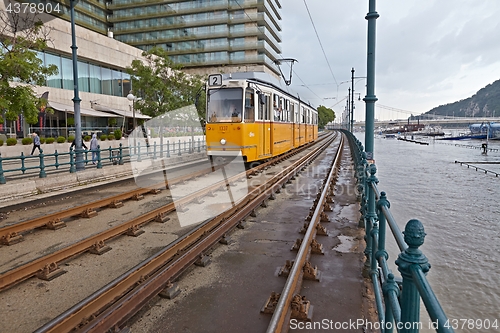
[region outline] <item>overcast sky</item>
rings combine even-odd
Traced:
[[[378,99],[374,117],[381,119],[405,119],[411,114],[387,109],[387,107],[411,112],[415,115],[426,112],[434,107],[470,97],[478,90],[500,78],[500,0],[379,0],[375,7],[380,16],[376,21],[376,78],[375,93]],[[339,119],[346,104],[345,98],[351,83],[341,83],[351,79],[351,67],[355,68],[355,76],[366,77],[367,25],[368,0],[282,0],[283,58],[294,58],[298,60],[293,67],[292,89],[315,106],[324,105],[333,109]],[[363,101],[356,101],[355,120],[364,120],[365,108]],[[366,94],[366,80],[358,79],[354,89],[361,94],[361,100]],[[284,66],[283,71],[288,76],[289,67]]]

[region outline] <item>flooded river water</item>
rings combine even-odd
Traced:
[[[391,211],[402,231],[407,221],[414,218],[419,219],[424,225],[427,236],[421,249],[428,258],[432,266],[427,276],[430,283],[449,319],[454,321],[455,332],[500,332],[500,177],[459,164],[454,161],[487,162],[500,162],[500,151],[494,151],[484,155],[481,150],[471,148],[481,146],[481,141],[474,140],[446,141],[426,139],[430,145],[422,145],[393,139],[375,138],[374,147],[374,156],[378,170],[379,190],[386,192],[391,205]],[[397,245],[392,241],[388,246],[390,253],[389,261],[395,274],[400,277],[394,262],[397,257]],[[475,164],[482,168],[500,173],[500,164]],[[489,141],[489,148],[500,148],[500,141]],[[427,317],[423,316],[423,332],[432,332],[427,329]],[[364,146],[364,133],[355,134]],[[421,313],[427,313],[423,307]]]

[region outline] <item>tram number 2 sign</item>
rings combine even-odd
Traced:
[[[208,76],[208,82],[209,86],[221,86],[222,84],[222,75],[220,74],[213,74]]]

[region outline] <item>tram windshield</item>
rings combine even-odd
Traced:
[[[209,122],[242,122],[243,91],[241,88],[220,88],[218,89],[211,89],[208,91],[207,120]]]

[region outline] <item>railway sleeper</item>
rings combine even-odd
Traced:
[[[281,293],[271,292],[271,296],[268,298],[263,307],[262,307],[260,312],[263,313],[269,314],[273,314],[275,310],[279,300]]]
[[[154,220],[155,222],[164,223],[170,220],[170,219],[171,218],[166,215],[168,214],[161,213],[157,214]]]
[[[97,211],[91,208],[86,208],[80,215],[80,216],[86,218],[90,218],[94,217],[98,215]]]
[[[137,237],[145,232],[143,229],[139,229],[141,228],[137,225],[134,225],[127,229],[126,235],[130,236]]]
[[[297,294],[293,296],[290,306],[291,306],[291,319],[296,319],[304,321],[312,321],[313,307],[307,299],[303,296]],[[273,314],[277,306],[281,293],[272,292],[270,297],[266,301],[260,312],[267,314]]]
[[[316,239],[312,239],[311,244],[311,253],[314,254],[319,254],[324,255],[323,246],[324,245],[316,241]]]
[[[14,232],[10,233],[1,237],[0,239],[0,243],[3,245],[12,245],[23,241],[24,239],[22,235],[17,233],[18,232]]]
[[[163,298],[170,299],[172,299],[179,295],[181,291],[177,283],[172,283],[169,281],[168,281],[165,287],[158,295],[159,296]]]
[[[137,201],[142,200],[144,199],[144,195],[140,194],[134,194],[132,197],[133,200]]]
[[[291,303],[291,318],[300,320],[305,321],[312,321],[313,310],[313,306],[311,305],[309,300],[308,300],[303,296],[297,294],[293,296]]]
[[[235,241],[230,237],[226,235],[222,235],[224,236],[219,240],[219,244],[220,243],[224,245],[229,245]]]
[[[202,197],[197,197],[195,198],[194,198],[192,202],[193,202],[197,204],[201,204],[205,202],[204,201]]]
[[[42,269],[37,272],[36,276],[40,279],[48,281],[50,281],[61,275],[66,274],[64,273],[68,272],[62,269],[54,262],[45,265]]]
[[[123,202],[115,200],[113,200],[109,205],[110,208],[119,208],[124,206]]]
[[[302,239],[296,239],[295,243],[294,244],[290,250],[293,251],[298,251],[302,243]]]
[[[277,268],[276,275],[279,276],[288,277],[293,266],[294,262],[293,260],[286,260],[285,264],[282,266]]]
[[[322,225],[320,224],[322,223],[318,223],[318,225],[316,227],[317,230],[316,235],[324,236],[328,236],[328,232],[326,228]]]
[[[318,270],[317,266],[313,266],[309,261],[306,261],[303,267],[303,271],[304,275],[303,274],[303,279],[308,280],[318,281],[318,283],[321,279],[321,272],[322,271]]]
[[[111,247],[106,245],[103,240],[99,240],[101,241],[97,241],[89,250],[90,253],[94,254],[101,255],[111,250],[112,249]]]
[[[320,217],[320,222],[331,222],[328,216],[325,212],[321,212]],[[330,206],[330,210],[326,210],[328,211],[332,211],[331,207]]]
[[[44,226],[49,229],[54,230],[60,229],[66,227],[66,223],[62,221],[58,218],[51,220]],[[97,213],[96,214],[97,216]]]
[[[206,255],[200,255],[198,259],[196,260],[194,264],[197,266],[205,267],[209,265],[211,261],[210,257]]]
[[[242,220],[235,226],[239,229],[245,229],[247,226],[247,222],[244,220]]]

